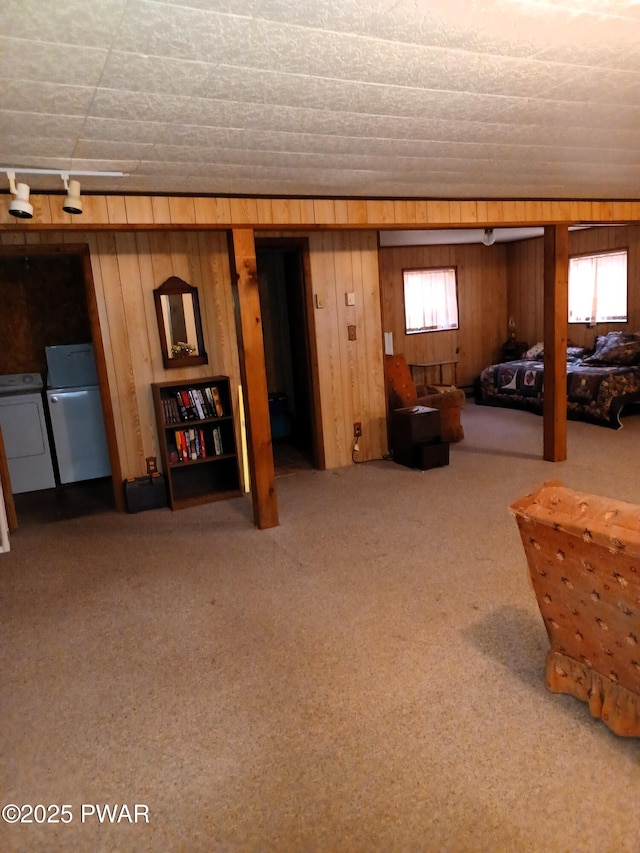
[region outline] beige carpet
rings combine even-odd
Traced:
[[[617,738],[576,699],[546,693],[542,679],[547,639],[529,583],[517,527],[506,506],[547,479],[640,503],[640,416],[630,417],[619,432],[570,422],[568,462],[555,465],[541,461],[542,420],[534,415],[469,405],[463,411],[466,441],[452,446],[449,467],[419,473],[384,461],[330,472],[302,471],[277,479],[281,527],[260,532],[253,525],[250,497],[173,513],[162,509],[132,516],[106,512],[44,523],[25,513],[9,554],[0,556],[2,692],[2,787],[4,803],[70,804],[73,820],[68,824],[0,825],[0,851],[386,851],[564,851],[628,853],[640,849],[637,803],[640,786],[639,742]],[[81,804],[147,804],[149,824],[81,822]]]

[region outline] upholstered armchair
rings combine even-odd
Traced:
[[[404,355],[399,354],[385,357],[385,375],[390,409],[395,409],[418,405],[439,409],[441,418],[441,440],[448,442],[456,442],[464,439],[464,432],[460,418],[460,411],[465,401],[465,393],[454,386],[416,385]]]
[[[535,492],[512,504],[510,509],[517,522],[528,563],[531,580],[550,643],[546,661],[545,683],[548,691],[569,694],[587,703],[592,716],[599,718],[617,735],[640,737],[640,507],[617,500],[575,491],[555,482],[547,482]]]

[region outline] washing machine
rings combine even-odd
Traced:
[[[43,394],[43,381],[41,375],[36,373],[0,375],[0,421],[12,488],[14,494],[52,488],[56,485],[44,411]]]

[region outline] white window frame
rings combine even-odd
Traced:
[[[404,300],[405,330],[406,335],[440,331],[455,330],[459,328],[459,316],[457,286],[457,267],[447,267],[408,269],[402,271]]]
[[[568,322],[573,324],[622,323],[628,322],[628,252],[625,248],[569,257]],[[611,283],[613,277],[624,276],[624,297],[622,293],[622,280],[616,281],[613,289]]]

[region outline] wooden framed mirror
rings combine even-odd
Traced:
[[[159,287],[154,290],[155,305],[164,366],[166,369],[207,364],[208,358],[204,344],[197,288],[190,285],[176,276],[171,276]]]

